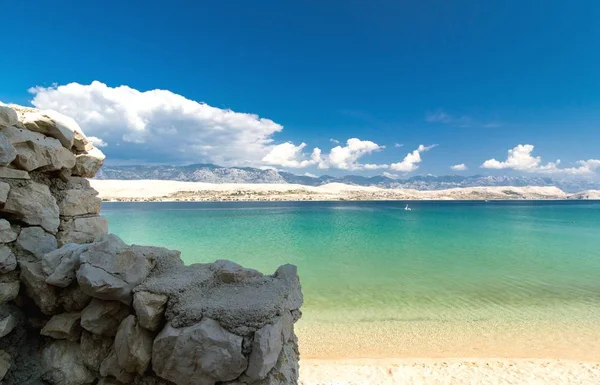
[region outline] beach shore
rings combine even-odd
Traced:
[[[555,187],[540,187],[536,186],[518,187],[511,186],[501,187],[480,187],[456,188],[444,190],[426,191],[403,189],[386,189],[377,187],[361,186],[333,183],[320,186],[309,186],[294,184],[220,184],[156,180],[90,180],[92,186],[99,191],[99,196],[106,201],[163,201],[167,202],[178,201],[325,201],[348,200],[507,200],[530,199],[592,199],[596,196],[592,191],[585,194],[568,194]]]
[[[600,383],[600,363],[538,359],[379,359],[375,360],[362,359],[358,360],[300,360],[300,385],[361,385],[422,384],[426,385],[449,384],[516,384],[520,385],[545,384],[567,384],[590,385]]]

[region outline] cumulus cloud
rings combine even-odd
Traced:
[[[286,142],[275,146],[272,149],[262,160],[265,164],[276,165],[292,168],[302,168],[319,164],[321,160],[321,151],[318,147],[313,149],[310,159],[307,159],[303,151],[307,144],[303,143],[297,146],[290,142]]]
[[[167,90],[140,91],[127,86],[111,87],[97,81],[88,85],[73,83],[59,86],[31,88],[30,92],[34,95],[32,102],[35,107],[57,110],[74,118],[89,136],[95,137],[97,143],[108,145],[107,152],[114,159],[138,159],[154,163],[158,157],[165,162],[211,162],[224,165],[259,165],[262,159],[274,149],[273,135],[283,130],[283,126],[268,119],[251,114],[213,107],[208,104],[191,100]]]
[[[463,163],[459,164],[457,164],[450,167],[452,170],[457,171],[464,171],[468,169],[468,167]]]
[[[418,164],[422,162],[421,153],[428,151],[438,145],[434,145],[436,144],[428,146],[420,145],[417,149],[407,154],[404,159],[400,162],[391,164],[390,167],[391,170],[398,171],[406,173],[414,171],[419,168]]]
[[[395,143],[394,146],[396,148],[400,148],[404,146],[404,145],[399,143]]]
[[[344,170],[360,170],[365,169],[370,170],[389,167],[387,165],[365,164],[361,164],[357,161],[362,157],[384,149],[386,147],[367,140],[361,140],[357,138],[349,138],[344,146],[339,145],[331,149],[329,154],[321,159],[319,166],[321,168],[325,168],[332,167]]]
[[[340,144],[340,141],[336,139],[332,138],[331,138],[328,140],[332,143],[338,145],[336,144]]]
[[[535,156],[532,154],[534,150],[534,146],[530,144],[519,144],[512,149],[508,150],[508,155],[506,161],[499,161],[495,159],[486,160],[480,167],[490,169],[510,169],[527,172],[537,173],[558,174],[560,173],[574,175],[588,175],[593,174],[596,170],[600,168],[600,160],[594,159],[576,161],[577,167],[559,167],[562,161],[549,162],[543,165],[541,156]]]
[[[88,138],[95,147],[105,147],[109,145],[101,139],[97,137],[93,136],[88,136]]]
[[[399,175],[397,174],[387,172],[383,172],[382,175],[383,176],[394,180],[399,178]]]

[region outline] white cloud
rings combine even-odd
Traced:
[[[508,158],[504,161],[499,161],[495,159],[486,160],[481,166],[482,168],[493,169],[510,169],[527,172],[537,173],[558,174],[560,173],[574,175],[589,175],[594,173],[596,169],[600,169],[600,160],[594,159],[576,161],[577,167],[572,167],[560,168],[561,161],[550,162],[543,164],[540,156],[533,156],[534,146],[529,144],[522,145],[520,144],[512,149],[508,150]]]
[[[400,162],[391,164],[390,167],[391,170],[403,172],[408,173],[416,170],[419,168],[418,164],[422,162],[421,153],[428,151],[438,145],[434,145],[427,146],[419,145],[417,149],[407,154],[404,159]]]
[[[463,163],[459,164],[457,164],[450,167],[452,170],[457,171],[464,171],[468,169],[468,167]]]
[[[334,144],[336,144],[336,145],[340,143],[340,141],[336,139],[332,138],[330,138],[329,141]]]
[[[396,148],[400,148],[404,146],[404,145],[399,143],[395,143],[394,146]]]
[[[101,139],[97,137],[93,136],[88,136],[88,138],[95,147],[105,147],[109,145]]]
[[[321,150],[318,148],[314,148],[310,159],[306,159],[303,151],[307,144],[303,143],[297,146],[290,142],[286,142],[275,146],[272,149],[262,160],[265,164],[276,165],[292,168],[302,168],[319,164],[321,157]]]
[[[399,175],[397,174],[387,172],[383,172],[382,175],[383,176],[392,179],[398,179],[399,177]]]
[[[215,107],[191,100],[167,90],[139,91],[128,86],[110,87],[97,80],[88,85],[75,83],[59,86],[31,88],[30,92],[34,94],[33,105],[40,108],[57,110],[75,119],[88,135],[96,138],[109,146],[107,151],[110,158],[137,159],[154,162],[158,159],[164,162],[180,161],[185,162],[211,162],[223,165],[260,165],[263,158],[275,148],[272,136],[284,129],[281,125],[253,114],[241,113]]]
[[[438,112],[428,114],[425,119],[427,122],[436,123],[449,123],[453,122],[454,118],[448,114],[442,111],[438,111]]]
[[[311,178],[318,178],[318,176],[314,174],[307,172],[303,174],[305,175],[304,176],[310,177]]]
[[[372,152],[380,151],[386,147],[367,140],[361,140],[357,138],[349,138],[344,146],[339,145],[331,149],[329,154],[323,158],[319,165],[320,168],[325,168],[332,167],[344,170],[356,170],[367,169],[371,170],[381,168],[386,168],[387,165],[362,164],[358,163],[359,158],[374,153]]]

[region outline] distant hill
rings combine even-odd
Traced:
[[[103,166],[95,179],[139,180],[148,179],[216,183],[292,183],[313,186],[318,186],[333,182],[364,186],[375,186],[385,188],[397,188],[423,190],[434,190],[469,187],[508,186],[555,186],[566,192],[574,192],[600,189],[600,182],[580,179],[563,179],[535,176],[485,176],[481,175],[467,176],[454,175],[440,176],[427,175],[423,176],[415,176],[405,179],[393,179],[383,176],[368,177],[353,175],[335,177],[326,175],[318,177],[312,177],[268,169],[266,170],[247,167],[224,167],[211,164],[195,164],[184,166],[146,165],[124,166]]]

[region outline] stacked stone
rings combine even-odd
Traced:
[[[115,235],[107,234],[107,222],[99,216],[100,201],[86,178],[93,177],[103,163],[104,155],[92,145],[74,121],[53,111],[42,111],[16,106],[0,106],[0,313],[0,380],[4,377],[4,384],[155,384],[199,385],[230,384],[284,385],[297,383],[299,351],[293,328],[301,313],[302,294],[295,266],[283,265],[271,276],[222,260],[207,264],[183,265],[179,252],[157,247],[127,245]]]

